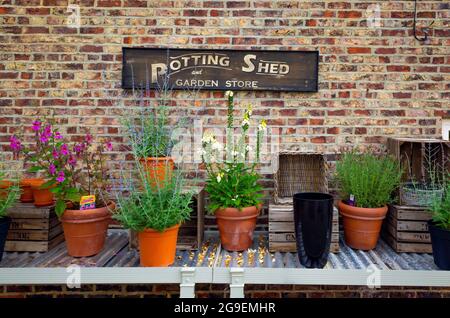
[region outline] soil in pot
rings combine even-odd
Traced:
[[[30,183],[33,194],[34,204],[36,207],[40,207],[53,205],[54,201],[54,196],[52,192],[51,193],[50,188],[41,188],[42,186],[46,181],[42,179],[36,179],[30,182]]]
[[[333,196],[325,193],[298,193],[293,196],[295,230],[298,255],[301,264],[308,268],[322,268],[327,264],[331,241],[333,212]]]
[[[177,239],[178,238],[179,224],[169,228],[162,232],[151,229],[147,229],[138,233],[140,253],[140,264],[144,267],[165,267],[173,264],[175,260]]]
[[[33,192],[31,187],[33,182],[39,182],[43,181],[43,179],[37,178],[25,178],[27,179],[22,179],[20,183],[21,191],[20,201],[24,203],[29,203],[34,202]]]
[[[103,249],[107,233],[108,227],[111,221],[111,215],[110,211],[114,209],[115,205],[112,201],[107,206],[86,210],[75,210],[67,209],[61,218],[68,252],[69,255],[75,257],[84,257],[96,255],[98,253]]]
[[[440,269],[445,270],[450,270],[450,230],[446,230],[439,227],[434,224],[432,220],[428,221],[428,226],[431,238],[433,254],[434,262]]]
[[[347,245],[355,249],[366,250],[370,250],[375,248],[377,244],[383,220],[385,217],[388,210],[387,206],[379,208],[362,208],[348,205],[341,201],[339,201],[338,205],[340,213],[343,219],[344,233],[345,241]]]
[[[169,180],[172,176],[174,168],[174,162],[172,158],[168,157],[148,157],[146,158],[142,158],[139,160],[147,174],[149,178],[149,182],[152,187],[156,187],[160,184],[162,184],[167,180]]]
[[[253,206],[251,207],[247,207],[240,210],[236,208],[226,208],[217,210],[215,214],[220,236],[222,247],[229,251],[243,251],[251,247],[253,243],[253,235],[256,224],[257,217],[260,211],[260,207]]]
[[[11,221],[11,218],[7,217],[2,217],[4,218],[0,218],[0,263],[1,261],[3,256],[4,248],[8,232]]]

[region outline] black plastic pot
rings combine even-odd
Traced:
[[[440,269],[445,270],[450,270],[450,231],[438,227],[434,224],[432,220],[428,221],[428,226],[431,238],[433,254],[434,262]]]
[[[4,218],[0,218],[0,262],[1,262],[3,255],[6,239],[11,221],[11,218],[7,217],[2,217]]]
[[[330,248],[332,228],[333,204],[333,198],[330,194],[307,192],[305,193],[298,193],[293,196],[295,230],[298,255],[300,263],[308,268],[323,268],[327,262]]]

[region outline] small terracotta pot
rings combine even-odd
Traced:
[[[30,182],[30,183],[33,195],[34,203],[35,206],[38,207],[49,206],[54,204],[54,196],[52,192],[51,193],[50,188],[41,189],[41,187],[46,181],[42,179],[36,179]]]
[[[217,210],[215,214],[220,236],[222,246],[229,251],[243,251],[251,247],[253,243],[253,233],[256,226],[256,221],[260,211],[260,207],[253,206],[251,207],[247,207],[240,210],[236,208],[226,208]]]
[[[69,255],[75,257],[84,257],[96,255],[98,253],[103,249],[108,228],[111,221],[111,215],[110,210],[115,209],[115,204],[111,201],[107,206],[99,208],[86,210],[76,210],[66,209],[61,219],[68,252]]]
[[[152,187],[156,187],[161,184],[164,184],[165,181],[170,179],[172,176],[174,168],[174,162],[172,158],[168,157],[148,157],[146,158],[140,158],[139,161],[142,165],[149,178],[149,182]]]
[[[33,192],[31,186],[33,182],[40,182],[44,180],[40,178],[25,178],[27,179],[22,179],[20,183],[21,190],[22,192],[20,197],[20,201],[24,203],[30,203],[34,201]]]
[[[363,208],[351,206],[339,201],[338,205],[340,213],[343,218],[344,234],[346,244],[355,249],[366,250],[370,250],[375,248],[377,244],[383,220],[387,213],[389,207],[385,206],[380,208]]]
[[[9,189],[12,185],[13,187],[13,182],[12,182],[8,180],[0,180],[0,198],[7,198]]]
[[[180,225],[176,225],[161,232],[151,229],[147,229],[138,233],[140,253],[140,265],[146,267],[165,267],[173,264],[175,260],[178,232]]]

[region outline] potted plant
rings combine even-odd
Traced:
[[[106,173],[104,161],[104,150],[113,150],[110,142],[100,145],[94,143],[92,137],[88,132],[80,142],[70,143],[66,142],[60,132],[51,122],[43,120],[37,120],[32,124],[35,132],[35,143],[32,147],[23,149],[27,160],[31,162],[33,166],[28,171],[45,173],[47,181],[37,180],[31,184],[34,194],[35,203],[51,199],[46,193],[50,192],[56,198],[55,211],[62,223],[67,246],[68,254],[75,257],[91,256],[96,254],[103,248],[108,226],[111,220],[111,211],[114,207],[114,203],[108,200],[105,194],[108,179]],[[80,204],[81,197],[90,195],[95,196],[95,208],[85,209]]]
[[[217,140],[214,134],[206,132],[202,140],[203,152],[203,157],[208,175],[206,187],[209,197],[208,211],[216,216],[222,245],[228,251],[242,251],[247,249],[253,244],[253,233],[256,226],[256,221],[260,211],[262,202],[262,186],[258,183],[260,176],[256,171],[256,166],[259,161],[261,140],[266,124],[264,120],[260,122],[256,135],[256,163],[248,163],[250,148],[248,137],[252,112],[251,104],[245,109],[241,127],[241,134],[237,143],[233,142],[232,132],[234,119],[234,101],[233,92],[227,90],[226,95],[228,100],[226,160],[222,162],[220,155],[223,147]]]
[[[445,168],[439,155],[441,148],[436,146],[432,143],[425,143],[423,154],[422,174],[421,178],[415,178],[412,172],[412,166],[408,157],[406,159],[408,170],[408,181],[402,184],[400,188],[400,200],[401,204],[412,206],[431,206],[435,199],[441,199],[444,193],[445,187]]]
[[[378,156],[369,153],[359,154],[353,152],[345,154],[341,160],[337,162],[336,169],[337,174],[336,178],[338,182],[343,200],[339,201],[338,205],[340,213],[343,218],[344,234],[346,244],[355,249],[370,250],[376,247],[382,223],[388,210],[387,204],[391,201],[391,195],[394,189],[399,185],[402,173],[399,163],[390,157],[384,156]]]
[[[169,117],[168,119],[169,110],[167,106],[167,91],[163,91],[160,98],[157,98],[157,105],[147,105],[145,101],[145,96],[137,96],[139,105],[137,108],[130,108],[123,120],[123,125],[131,144],[133,145],[132,150],[134,156],[139,162],[147,173],[150,181],[150,185],[154,187],[158,184],[162,183],[171,178],[174,168],[174,160],[170,156],[171,151],[173,144],[170,137],[171,129],[169,126]],[[137,94],[147,94],[148,90],[143,92],[134,92]]]
[[[113,217],[121,223],[124,227],[138,232],[140,256],[140,262],[141,266],[150,267],[164,267],[173,264],[175,259],[178,231],[181,224],[189,218],[192,210],[191,203],[193,193],[184,189],[184,180],[179,172],[175,173],[171,179],[155,187],[151,183],[142,167],[137,163],[137,176],[125,178],[121,188],[128,188],[128,195],[124,195],[120,191],[116,196],[117,207]]]
[[[432,215],[432,219],[428,221],[428,226],[431,238],[434,261],[439,268],[443,270],[450,270],[450,183],[447,183],[446,190],[442,198],[435,197],[430,208]]]
[[[18,198],[20,193],[20,189],[17,185],[10,181],[4,179],[4,175],[0,172],[0,263],[3,256],[4,248],[11,220],[7,215],[7,209],[14,205]]]

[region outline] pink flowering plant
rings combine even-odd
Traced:
[[[16,156],[21,152],[25,155],[25,161],[30,161],[32,165],[28,172],[43,172],[48,180],[41,188],[50,188],[50,191],[54,193],[56,200],[55,212],[58,216],[62,216],[67,206],[67,202],[71,202],[76,209],[82,195],[96,195],[97,203],[101,205],[100,198],[105,198],[107,184],[106,183],[107,178],[104,160],[104,152],[113,150],[111,142],[99,144],[94,144],[92,135],[87,133],[80,142],[68,142],[57,128],[50,121],[42,120],[34,120],[32,127],[34,134],[34,143],[29,147],[24,147],[17,136],[10,137],[10,146]]]

